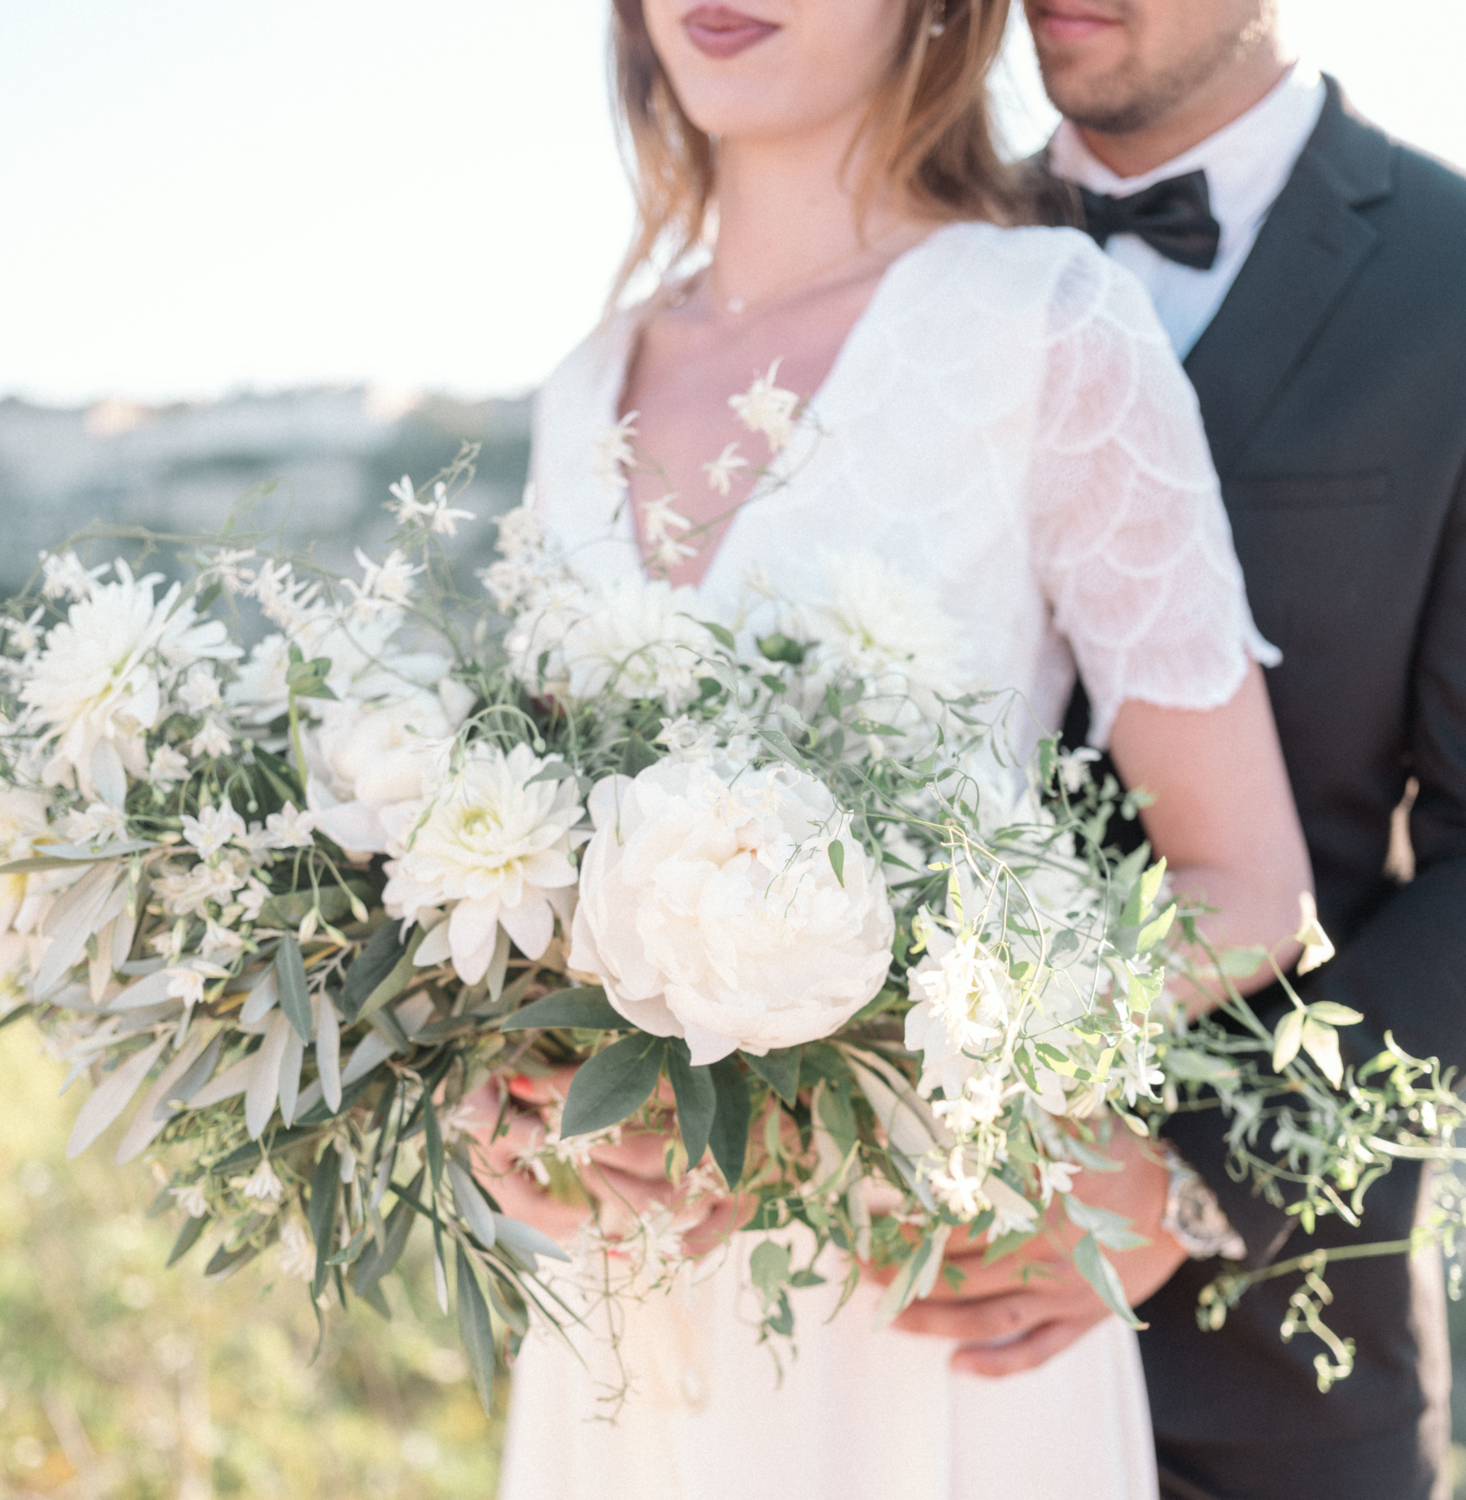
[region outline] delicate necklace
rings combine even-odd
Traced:
[[[812,291],[835,272],[865,256],[872,254],[897,233],[900,226],[896,226],[871,243],[846,252],[812,271],[801,273],[797,278],[753,299],[723,295],[716,285],[715,264],[710,264],[707,271],[708,286],[720,308],[729,315],[739,317],[765,310],[798,293]]]

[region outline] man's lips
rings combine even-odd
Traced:
[[[1107,32],[1121,24],[1117,19],[1078,5],[1047,6],[1041,5],[1034,8],[1032,14],[1033,28],[1043,40],[1061,43],[1084,41]]]
[[[781,28],[723,5],[699,5],[682,17],[683,28],[692,44],[707,56],[720,59],[733,57],[777,32]]]

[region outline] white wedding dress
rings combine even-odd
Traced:
[[[699,590],[711,617],[737,618],[752,579],[791,599],[819,598],[871,558],[954,620],[967,685],[1020,690],[1033,713],[1032,737],[1059,722],[1079,666],[1090,695],[1098,744],[1127,698],[1194,710],[1222,705],[1239,688],[1250,658],[1276,659],[1252,623],[1193,395],[1140,287],[1077,232],[964,223],[943,228],[891,265],[812,402],[821,435],[801,434],[784,460],[790,483],[735,516]],[[779,1378],[768,1349],[756,1346],[757,1302],[744,1273],[752,1235],[625,1313],[617,1356],[586,1330],[577,1339],[584,1363],[552,1334],[532,1333],[515,1365],[500,1500],[741,1500],[773,1493],[814,1500],[909,1496],[940,1500],[1154,1500],[1156,1481],[1144,1381],[1134,1334],[1111,1318],[1040,1369],[994,1382],[950,1373],[951,1343],[872,1328],[877,1290],[863,1286],[831,1322],[839,1281],[795,1294],[798,1352]],[[640,566],[629,508],[594,475],[596,446],[614,422],[638,319],[634,309],[602,326],[560,366],[537,401],[533,470],[543,525],[584,578],[611,581]],[[603,1420],[624,1368],[632,1391],[614,1424]]]

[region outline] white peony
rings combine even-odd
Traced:
[[[460,684],[445,678],[436,694],[426,689],[380,703],[326,702],[315,706],[320,716],[320,724],[303,737],[308,769],[308,803],[317,820],[317,826],[344,849],[361,854],[386,852],[389,845],[382,812],[399,804],[422,802],[439,784],[447,745],[471,705],[471,693]]]
[[[831,1035],[879,991],[890,962],[895,923],[883,880],[873,860],[848,835],[848,821],[822,782],[782,767],[746,772],[729,781],[712,764],[664,760],[633,779],[609,777],[593,789],[588,803],[596,830],[584,854],[569,966],[600,978],[614,1007],[648,1033],[685,1037],[696,1065],[715,1061],[740,1048],[757,1055]],[[830,862],[829,845],[838,836],[844,845],[843,888]]]
[[[390,877],[382,898],[390,916],[415,922],[421,913],[452,905],[450,915],[430,931],[416,955],[423,965],[450,958],[465,983],[478,983],[493,962],[500,926],[527,957],[538,958],[552,941],[556,911],[565,920],[577,874],[570,860],[571,831],[581,814],[574,780],[532,781],[545,765],[522,743],[507,754],[487,745],[476,746],[460,772],[420,810],[410,804],[393,808],[391,832],[402,852],[385,866]]]
[[[192,602],[179,602],[180,585],[174,584],[160,601],[153,594],[161,574],[135,579],[124,561],[114,563],[115,581],[94,586],[51,631],[20,696],[30,709],[30,722],[54,748],[43,775],[48,785],[75,783],[88,799],[101,793],[116,804],[125,790],[124,770],[142,778],[148,770],[144,735],[172,712],[170,694],[181,675],[201,659],[230,659],[239,655],[222,622],[199,622]]]

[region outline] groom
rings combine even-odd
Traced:
[[[1305,998],[1338,1000],[1367,1016],[1344,1040],[1356,1064],[1380,1048],[1387,1030],[1411,1053],[1466,1065],[1466,178],[1390,139],[1354,114],[1335,83],[1283,59],[1272,0],[1024,0],[1047,89],[1064,118],[1046,158],[1091,235],[1144,282],[1197,392],[1258,625],[1285,654],[1268,683],[1316,874],[1320,914],[1340,953],[1303,985]],[[1278,1337],[1296,1275],[1251,1290],[1218,1333],[1197,1330],[1196,1295],[1221,1269],[1216,1222],[1195,1236],[1161,1214],[1155,1167],[1141,1162],[1097,1187],[1096,1200],[1126,1212],[1153,1238],[1125,1282],[1137,1309],[1166,1500],[1446,1500],[1449,1374],[1439,1262],[1429,1255],[1330,1264],[1328,1324],[1356,1344],[1355,1372],[1326,1395],[1316,1389],[1314,1336]],[[1041,1363],[1100,1320],[1098,1300],[1056,1259],[1024,1286],[1013,1257],[985,1269],[972,1257],[963,1286],[910,1310],[904,1326],[963,1340],[958,1367],[995,1375]],[[1226,1175],[1222,1134],[1209,1114],[1176,1118],[1167,1134],[1259,1265],[1312,1248],[1406,1237],[1423,1191],[1419,1171],[1403,1163],[1371,1189],[1361,1230],[1329,1218],[1311,1240]],[[1413,776],[1420,787],[1410,820],[1414,879],[1386,875],[1392,812]]]

